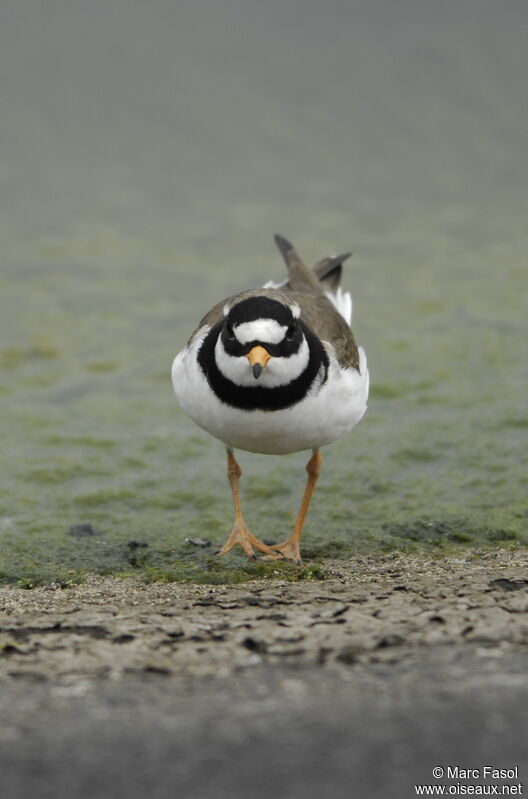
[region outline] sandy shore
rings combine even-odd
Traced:
[[[411,782],[431,782],[431,768],[438,762],[491,760],[503,768],[512,763],[527,772],[526,740],[528,689],[528,551],[501,551],[434,560],[421,557],[371,557],[327,564],[328,579],[290,583],[282,579],[231,586],[164,584],[145,585],[133,580],[94,578],[76,588],[0,589],[0,656],[2,773],[9,797],[67,791],[77,796],[114,796],[116,778],[129,797],[154,796],[268,797],[274,793],[287,797],[350,796],[352,780],[363,796],[410,796]],[[94,789],[93,762],[99,763]],[[48,773],[45,791],[40,777]]]
[[[429,560],[419,557],[358,558],[350,563],[327,564],[328,579],[290,583],[286,581],[255,581],[235,586],[205,586],[174,584],[144,584],[128,579],[93,578],[84,584],[67,589],[39,588],[30,591],[0,588],[0,680],[50,681],[71,687],[89,680],[118,679],[131,674],[155,673],[186,680],[207,676],[225,677],[265,662],[306,664],[343,669],[366,667],[369,663],[402,661],[423,648],[457,644],[498,657],[528,646],[528,585],[527,552],[502,552],[451,559]]]

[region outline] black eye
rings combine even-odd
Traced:
[[[292,322],[289,326],[287,330],[286,335],[285,337],[287,341],[292,341],[294,338],[297,331],[297,326],[295,322]]]
[[[234,340],[235,336],[233,328],[231,324],[226,322],[225,329],[226,335],[229,340]]]

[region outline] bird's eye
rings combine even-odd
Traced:
[[[287,341],[292,341],[294,338],[297,330],[297,326],[295,322],[292,322],[289,326],[287,330],[286,335],[285,337]]]
[[[234,330],[231,324],[226,322],[225,329],[227,337],[230,341],[235,339],[235,335]]]

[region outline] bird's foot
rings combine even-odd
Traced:
[[[293,541],[290,539],[282,543],[275,545],[271,545],[272,554],[268,554],[262,557],[261,560],[272,560],[280,558],[288,559],[293,561],[295,565],[300,565],[302,561],[298,539]]]
[[[256,560],[255,549],[271,557],[274,557],[273,549],[262,542],[252,534],[244,522],[236,520],[231,533],[227,541],[217,554],[220,556],[224,555],[232,549],[235,545],[239,544],[248,558],[252,560]]]

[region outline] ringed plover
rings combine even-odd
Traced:
[[[343,263],[350,253],[323,259],[311,271],[304,263],[293,246],[281,236],[274,238],[288,269],[288,278],[282,283],[269,282],[261,288],[247,290],[219,302],[202,319],[183,350],[175,358],[172,367],[172,384],[179,404],[198,425],[224,443],[227,450],[227,473],[233,497],[235,520],[231,534],[218,554],[224,555],[239,543],[249,558],[255,558],[255,549],[263,554],[264,559],[283,557],[301,563],[300,539],[309,505],[322,466],[321,447],[350,432],[363,416],[367,407],[369,376],[365,351],[356,345],[351,329],[352,299],[340,286]],[[284,543],[268,546],[250,532],[242,515],[239,485],[241,471],[234,454],[234,449],[277,455],[311,449],[312,454],[307,464],[308,479],[293,532]]]

